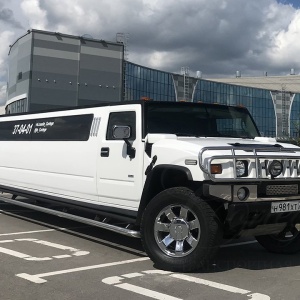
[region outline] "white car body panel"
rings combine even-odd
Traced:
[[[140,104],[126,104],[97,107],[13,116],[0,117],[0,122],[30,120],[88,114],[93,114],[94,121],[87,141],[0,141],[0,185],[29,192],[53,196],[70,200],[96,204],[102,206],[119,208],[134,211],[138,210],[146,179],[145,171],[155,156],[158,158],[153,167],[167,165],[183,167],[189,170],[193,180],[200,182],[211,178],[199,166],[199,155],[204,147],[225,147],[238,143],[248,145],[274,145],[275,140],[271,138],[257,138],[253,139],[206,137],[178,137],[174,134],[150,134],[143,139],[142,134],[142,109]],[[136,138],[131,144],[136,150],[135,158],[130,158],[127,154],[127,146],[123,140],[107,140],[106,136],[109,113],[125,111],[136,111]],[[228,160],[216,159],[212,162],[224,165],[222,174],[215,175],[215,179],[234,178],[233,163]],[[205,166],[212,156],[225,155],[231,155],[231,150],[210,150],[203,153],[203,161]],[[249,178],[256,178],[253,153],[240,150],[236,150],[237,154],[247,154],[249,165]],[[109,157],[101,157],[101,148],[109,148]],[[147,143],[152,144],[151,156],[144,151]],[[294,145],[282,144],[282,147],[300,149]],[[299,174],[295,171],[290,177],[299,179]],[[297,157],[298,153],[290,152],[288,157]],[[275,153],[280,160],[281,152]],[[197,162],[189,165],[187,161]],[[266,152],[265,155],[271,155],[275,154]],[[262,175],[267,178],[267,173]],[[280,177],[286,177],[283,173]]]

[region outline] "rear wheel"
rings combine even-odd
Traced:
[[[257,236],[256,238],[259,243],[266,249],[270,252],[276,253],[291,254],[296,253],[300,251],[300,233],[296,227],[292,226],[293,227],[288,228],[282,232],[276,235],[269,235]]]
[[[209,262],[216,252],[220,243],[222,236],[222,231],[217,216],[211,207],[205,202],[194,194],[190,189],[183,188],[171,188],[162,192],[153,198],[145,210],[143,216],[141,229],[143,245],[149,257],[153,260],[157,267],[170,271],[189,272],[199,269]]]

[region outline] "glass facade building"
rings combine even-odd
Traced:
[[[148,68],[128,62],[125,62],[125,81],[124,85],[125,91],[125,100],[138,100],[144,97],[147,97],[157,101],[176,101],[176,97],[175,93],[173,77],[171,73],[156,70]]]
[[[276,124],[275,111],[271,93],[267,90],[215,82],[197,78],[189,78],[188,92],[187,94],[191,97],[187,97],[186,101],[224,104],[229,105],[241,105],[247,107],[254,119],[260,131],[263,136],[276,136]],[[125,75],[125,100],[136,100],[147,97],[156,101],[176,101],[184,99],[178,99],[179,87],[184,88],[183,75],[173,74],[148,68],[128,62],[126,62]],[[297,120],[297,115],[293,112],[292,117]]]
[[[217,103],[229,105],[239,105],[247,107],[255,121],[260,131],[263,136],[276,136],[275,111],[270,91],[266,90],[248,87],[231,85],[223,83],[207,81],[199,79],[196,88],[195,95],[192,101],[201,101],[211,103]]]
[[[91,105],[106,102],[114,102],[136,100],[147,98],[157,101],[182,101],[214,103],[246,106],[253,117],[262,135],[272,137],[299,137],[300,129],[299,115],[300,109],[300,88],[294,92],[289,92],[289,82],[284,83],[281,78],[271,78],[277,84],[266,89],[267,77],[258,77],[256,82],[249,78],[243,78],[242,82],[238,80],[219,79],[209,80],[189,76],[188,67],[181,68],[181,74],[176,74],[149,68],[124,60],[124,47],[122,43],[115,43],[49,32],[32,30],[27,34],[19,38],[10,49],[9,64],[9,73],[7,99],[5,110],[6,114],[84,105]],[[285,80],[296,83],[286,76]]]

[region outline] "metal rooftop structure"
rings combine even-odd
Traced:
[[[274,91],[282,91],[283,88],[287,92],[300,93],[300,75],[288,75],[284,76],[271,76],[251,77],[247,77],[223,78],[205,78],[209,80],[222,83],[232,84],[235,85],[248,87],[252,87]]]

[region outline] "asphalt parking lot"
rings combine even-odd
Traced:
[[[1,300],[52,299],[86,299],[157,299],[161,300],[196,299],[252,299],[256,300],[279,299],[300,299],[300,254],[288,256],[267,253],[255,240],[235,240],[222,246],[214,262],[197,273],[182,274],[178,273],[165,272],[156,268],[143,251],[140,241],[104,230],[54,216],[0,202],[0,259],[1,263],[0,282]]]

